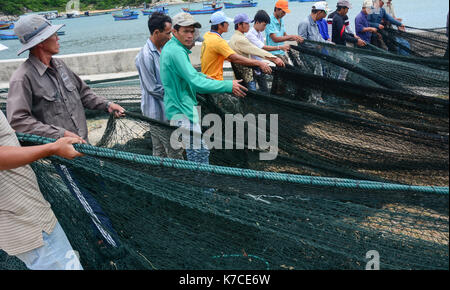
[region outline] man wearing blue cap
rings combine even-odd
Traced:
[[[247,14],[243,13],[237,15],[234,19],[235,28],[235,32],[231,38],[229,42],[230,47],[237,53],[242,56],[249,58],[252,56],[257,56],[261,58],[264,58],[273,62],[278,66],[284,66],[284,62],[279,58],[278,58],[267,51],[257,47],[253,44],[245,37],[244,33],[248,32],[250,28],[250,23],[251,21]],[[256,82],[253,77],[253,70],[249,67],[238,64],[232,63],[233,69],[239,80],[242,76],[243,82],[247,84],[249,89],[256,90]]]
[[[229,22],[233,22],[233,19],[227,17],[223,12],[219,11],[212,14],[210,22],[211,22],[211,31],[206,33],[205,33],[201,51],[201,63],[202,73],[216,80],[223,80],[223,63],[225,59],[233,63],[253,67],[258,67],[265,73],[271,73],[271,68],[264,62],[248,58],[241,56],[231,49],[226,40],[222,38],[221,34],[228,31]]]

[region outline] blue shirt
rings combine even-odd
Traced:
[[[284,42],[274,42],[270,36],[270,34],[276,33],[274,34],[277,36],[284,36],[284,35],[286,31],[283,19],[282,17],[279,23],[278,18],[277,20],[273,14],[270,17],[270,24],[267,25],[265,30],[266,36],[266,42],[268,46],[280,46],[284,45]],[[272,54],[277,55],[284,54],[284,50],[278,50],[274,51],[271,51]]]
[[[147,40],[146,44],[135,58],[135,64],[139,74],[141,90],[141,110],[143,115],[147,117],[161,121],[167,121],[164,111],[164,90],[160,75],[160,53],[149,38]]]
[[[330,37],[328,31],[328,26],[327,22],[325,18],[322,19],[316,22],[318,26],[319,31],[323,39],[326,40],[330,39]]]
[[[322,37],[322,36],[319,31],[318,25],[312,18],[310,14],[309,16],[305,18],[302,22],[299,23],[298,28],[298,35],[307,40],[319,42],[326,42]]]
[[[388,21],[394,25],[399,26],[403,25],[386,12],[384,8],[380,8],[376,9],[372,7],[372,13],[368,15],[367,20],[368,18],[369,25],[372,27],[378,28],[378,27],[382,20]]]
[[[356,17],[355,20],[355,26],[356,34],[363,40],[367,43],[370,43],[370,41],[372,33],[370,32],[363,32],[362,30],[365,28],[369,27],[369,23],[367,17],[368,16],[361,11]]]

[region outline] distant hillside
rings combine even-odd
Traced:
[[[0,13],[7,15],[20,15],[30,10],[35,11],[40,11],[57,10],[60,12],[64,12],[66,8],[66,5],[69,0],[13,0],[15,1],[7,0],[0,0]],[[98,10],[109,9],[122,6],[139,6],[146,2],[146,3],[157,2],[157,0],[85,0],[80,0],[80,10]]]

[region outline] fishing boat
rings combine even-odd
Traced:
[[[18,37],[14,32],[13,30],[7,30],[3,31],[0,31],[0,40],[5,40],[18,39]],[[57,35],[65,35],[65,31],[59,31],[58,30]]]
[[[13,29],[14,27],[14,23],[12,22],[0,22],[0,30],[4,30]]]
[[[132,20],[137,19],[139,15],[138,12],[129,10],[127,9],[128,10],[123,10],[122,13],[116,14],[112,14],[113,17],[115,21],[124,20]]]
[[[17,39],[19,38],[15,35],[13,30],[3,30],[5,31],[0,31],[0,40],[8,40],[13,39]]]
[[[149,15],[149,16],[155,12],[159,12],[161,13],[168,14],[169,9],[164,6],[157,6],[149,9],[145,9],[141,10],[142,14],[145,15]]]
[[[226,9],[235,8],[240,8],[253,7],[257,6],[258,2],[254,2],[253,0],[244,0],[240,3],[224,2],[225,7]]]
[[[218,11],[222,10],[223,7],[221,5],[220,7],[212,8],[207,7],[200,9],[196,10],[192,10],[188,8],[181,8],[183,11],[192,15],[201,14],[211,14]]]

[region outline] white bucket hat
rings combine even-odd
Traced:
[[[312,9],[318,10],[322,10],[326,12],[328,15],[329,11],[328,5],[326,1],[320,1],[313,4]]]
[[[14,32],[18,37],[22,45],[21,49],[18,51],[18,55],[32,48],[38,44],[44,41],[50,37],[65,25],[53,25],[46,19],[40,15],[33,14],[20,17],[20,18],[15,24],[14,28]]]
[[[373,5],[373,1],[371,0],[366,0],[363,2],[363,6],[361,7],[366,8],[371,8]]]

